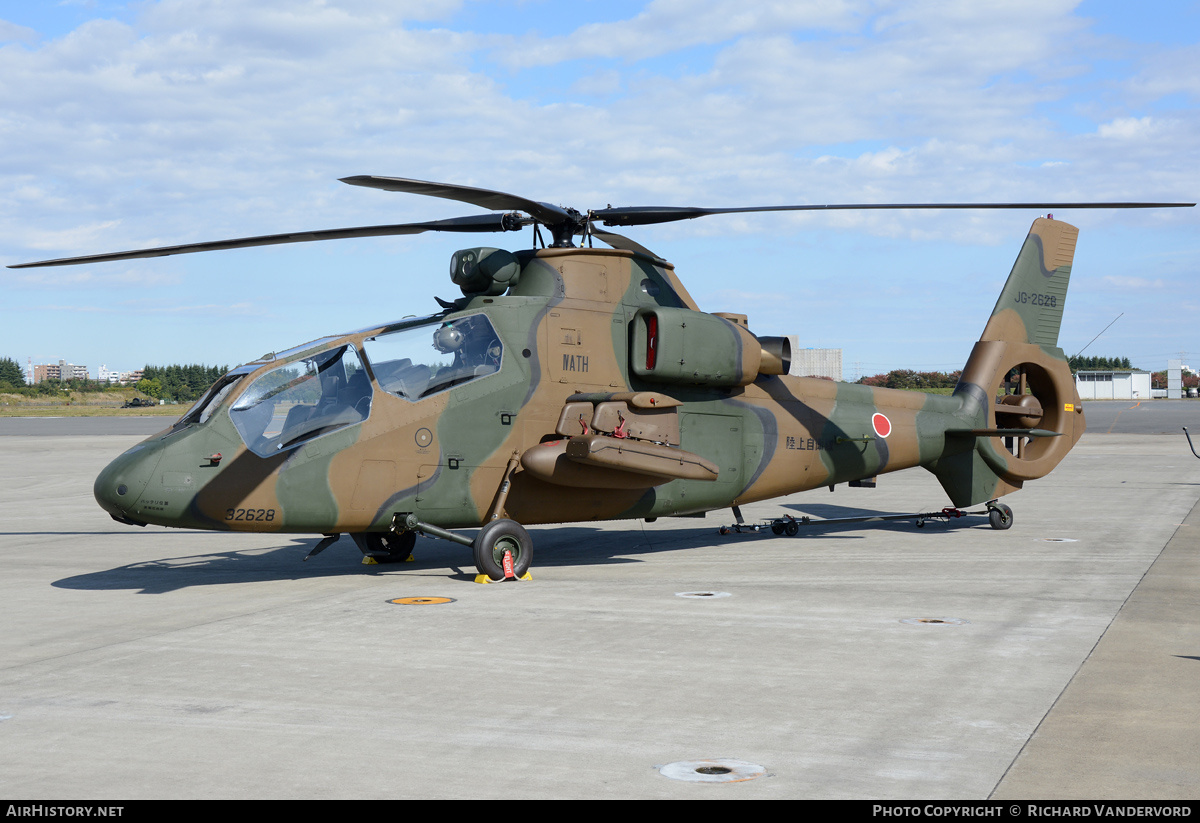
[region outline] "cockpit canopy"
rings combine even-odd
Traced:
[[[486,315],[476,314],[446,320],[442,317],[411,322],[362,340],[362,352],[346,337],[325,338],[276,355],[281,363],[264,371],[262,361],[238,367],[223,377],[183,416],[177,426],[206,423],[231,395],[236,398],[229,410],[230,418],[247,447],[259,456],[268,457],[317,437],[367,420],[377,388],[412,403],[499,371],[503,358],[503,344]],[[256,374],[249,386],[235,394],[250,374]]]
[[[327,433],[365,420],[370,412],[372,393],[369,379],[355,348],[349,344],[283,364],[260,375],[240,396],[230,410],[230,417],[247,446],[258,455],[267,456],[321,434]]]
[[[502,363],[503,346],[491,323],[484,314],[476,314],[447,321],[413,326],[371,337],[363,341],[364,350],[380,388],[404,399],[415,401],[469,381],[498,371]]]

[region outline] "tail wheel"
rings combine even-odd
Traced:
[[[499,519],[490,522],[481,529],[472,544],[474,560],[478,571],[493,580],[501,580],[505,578],[504,567],[504,557],[507,552],[511,555],[515,577],[520,578],[528,572],[532,559],[532,541],[527,531],[519,524],[511,520]]]
[[[999,530],[1005,530],[1011,527],[1013,520],[1013,514],[1011,508],[1005,504],[996,502],[988,506],[989,521],[992,528]]]

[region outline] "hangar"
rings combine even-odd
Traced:
[[[1076,385],[1080,398],[1084,400],[1100,400],[1123,399],[1143,400],[1151,398],[1151,373],[1143,370],[1094,370],[1086,371],[1082,370],[1075,373]]]

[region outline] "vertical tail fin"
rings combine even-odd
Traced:
[[[1041,217],[1034,222],[984,330],[970,356],[954,393],[963,404],[958,416],[973,436],[959,435],[963,448],[947,450],[947,454],[930,466],[956,506],[980,503],[1022,488],[1024,481],[1043,477],[1063,459],[1084,432],[1085,422],[1071,372],[1058,340],[1078,231],[1075,226]],[[988,436],[986,432],[999,430],[1006,433]],[[1032,432],[1022,437],[1020,430]]]
[[[1038,217],[1034,222],[981,337],[981,341],[1002,341],[1057,347],[1062,317],[1079,229],[1066,223]]]

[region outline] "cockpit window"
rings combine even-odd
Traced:
[[[400,397],[413,401],[498,371],[502,362],[503,346],[491,323],[485,315],[480,314],[411,327],[364,340],[365,355],[381,388]]]
[[[205,424],[227,398],[231,392],[247,374],[258,369],[254,366],[239,366],[218,379],[193,405],[175,424],[176,428],[195,423]]]
[[[235,378],[226,382],[223,386],[219,386],[213,394],[212,399],[208,402],[199,410],[198,421],[201,424],[206,423],[213,413],[225,399],[237,383],[239,378]]]
[[[249,448],[260,456],[268,456],[317,436],[360,422],[368,417],[372,396],[370,382],[354,347],[344,346],[285,364],[262,374],[241,395],[230,410],[230,417]]]

